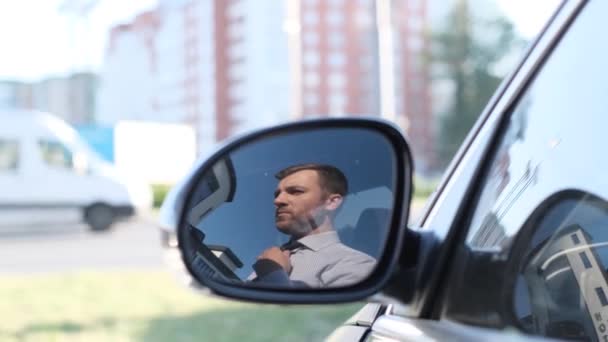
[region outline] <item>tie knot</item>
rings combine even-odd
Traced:
[[[303,246],[301,243],[296,240],[289,240],[289,241],[281,246],[280,249],[284,251],[286,250],[288,251],[292,251]]]

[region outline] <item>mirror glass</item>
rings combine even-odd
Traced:
[[[196,277],[254,286],[296,288],[320,288],[349,286],[363,281],[373,270],[382,253],[392,215],[397,166],[394,149],[388,139],[375,130],[358,128],[322,128],[267,136],[245,144],[227,153],[211,167],[200,172],[193,184],[180,230],[181,237],[180,244],[185,260]]]

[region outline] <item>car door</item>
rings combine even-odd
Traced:
[[[25,210],[26,208],[19,203],[20,197],[19,189],[23,188],[25,181],[24,173],[28,162],[24,157],[23,150],[24,148],[23,143],[18,136],[2,136],[0,139],[0,187],[5,190],[0,194],[0,231],[3,231],[17,223],[23,223],[29,216]]]
[[[530,294],[546,293],[550,287],[538,284],[524,272],[531,259],[521,259],[523,254],[529,255],[542,249],[546,254],[538,254],[548,259],[557,246],[546,243],[544,250],[529,239],[535,228],[527,228],[526,224],[538,227],[539,222],[531,223],[534,216],[551,204],[551,200],[572,190],[576,198],[608,199],[608,193],[596,183],[602,182],[601,173],[608,170],[608,165],[597,164],[606,140],[592,141],[601,138],[606,107],[603,103],[606,86],[602,84],[607,69],[603,66],[604,51],[599,52],[597,32],[604,24],[599,13],[606,10],[606,3],[592,2],[584,9],[585,1],[571,1],[564,4],[532,48],[523,64],[506,80],[490,102],[446,174],[446,178],[420,221],[421,229],[434,235],[441,247],[421,275],[418,295],[406,309],[388,311],[375,322],[368,340],[399,337],[410,338],[408,326],[425,327],[417,332],[428,336],[447,327],[450,333],[468,337],[470,327],[500,329],[509,328],[537,335],[556,337],[584,336],[597,339],[601,335],[592,335],[595,324],[575,322],[571,319],[551,320],[546,304],[534,301]],[[564,236],[557,224],[553,238],[544,238],[557,241]],[[435,320],[439,322],[404,319],[398,315]],[[589,239],[583,241],[584,232],[576,231],[579,240],[590,246]],[[599,259],[589,257],[588,264],[597,265]],[[597,302],[603,303],[601,296],[596,292]],[[585,59],[575,57],[583,51]],[[580,294],[572,302],[586,297]]]
[[[607,39],[597,33],[607,30],[608,26],[602,14],[608,12],[608,2],[589,1],[580,12],[517,98],[505,111],[498,134],[482,167],[478,183],[465,203],[464,214],[454,222],[461,230],[450,270],[443,277],[440,302],[434,307],[433,316],[443,321],[497,329],[516,329],[530,334],[553,338],[598,341],[608,340],[607,324],[608,314],[608,254],[605,248],[608,243],[608,162],[603,158],[608,139],[606,132],[608,125],[608,69],[604,63],[608,58]]]
[[[73,151],[59,140],[51,136],[41,136],[34,138],[32,146],[35,164],[27,177],[28,181],[26,193],[30,193],[30,200],[34,207],[35,213],[31,214],[35,217],[37,224],[46,225],[52,225],[66,223],[75,223],[81,221],[82,215],[83,196],[89,188],[87,182],[86,175],[77,173]]]

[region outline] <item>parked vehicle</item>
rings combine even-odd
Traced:
[[[512,74],[505,79],[471,131],[417,223],[408,222],[414,168],[406,140],[392,125],[375,120],[333,119],[290,124],[262,130],[225,145],[196,168],[174,191],[162,208],[161,225],[175,228],[183,260],[192,278],[199,285],[221,296],[266,303],[334,303],[367,299],[371,302],[332,334],[329,339],[377,341],[408,340],[531,340],[549,338],[603,341],[608,340],[608,249],[608,163],[603,159],[608,127],[607,45],[601,33],[608,29],[606,1],[565,1]],[[365,241],[380,241],[380,249],[373,256],[378,264],[366,277],[338,287],[297,286],[292,278],[286,283],[255,283],[247,275],[256,259],[275,260],[259,252],[269,244],[277,246],[286,240],[269,226],[279,221],[278,202],[271,199],[283,193],[272,174],[293,163],[330,163],[341,169],[354,186],[344,198],[342,211],[335,214],[333,226],[338,232],[361,219],[365,211],[387,203],[388,217],[384,220],[368,220],[352,233]],[[196,193],[214,175],[213,167],[227,158],[231,159],[237,181],[233,198],[193,218],[192,211],[202,200]],[[219,243],[230,248],[245,266],[235,276],[226,276],[226,261],[204,249]],[[354,198],[367,188],[382,188],[384,194],[365,197],[359,208],[347,207],[349,195]],[[292,253],[289,266],[280,265],[291,278],[297,264]],[[316,251],[312,245],[297,248]],[[325,201],[319,209],[330,210]],[[342,215],[344,228],[337,222]],[[314,224],[318,216],[310,216]]]
[[[12,230],[27,226],[37,225],[42,227],[75,222],[86,222],[93,231],[104,231],[119,219],[130,217],[139,212],[150,209],[152,200],[151,191],[148,185],[120,174],[113,166],[97,157],[80,138],[74,129],[60,119],[50,114],[32,111],[8,111],[1,113],[0,138],[0,186],[3,190],[0,194],[0,226]]]

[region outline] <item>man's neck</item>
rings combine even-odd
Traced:
[[[334,230],[333,225],[330,219],[326,219],[321,225],[319,225],[308,234],[306,235],[313,235],[323,233]]]

